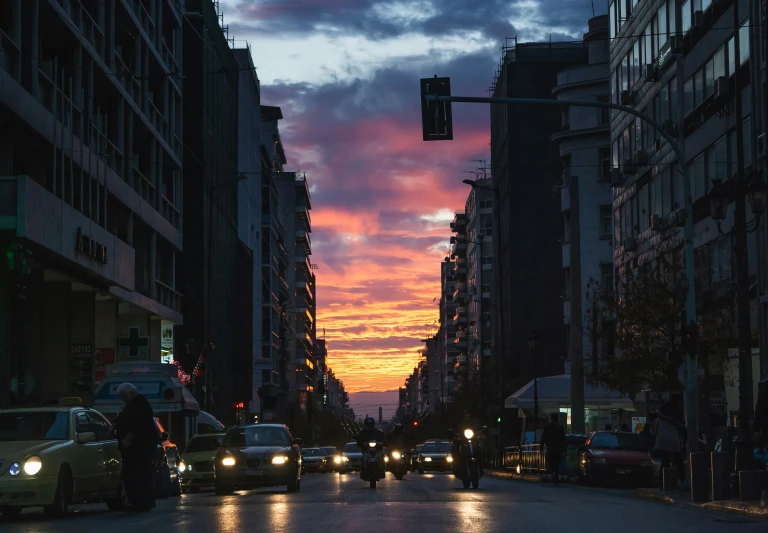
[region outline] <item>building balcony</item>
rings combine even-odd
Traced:
[[[456,358],[455,368],[456,367],[460,368],[462,367],[466,367],[467,363],[467,356],[465,355],[461,355]]]
[[[295,205],[295,215],[306,223],[307,227],[311,229],[311,219],[309,209],[306,205]]]
[[[296,365],[297,369],[305,369],[312,370],[314,369],[314,365],[310,359],[308,358],[301,358],[296,361]]]
[[[314,296],[312,288],[309,283],[305,280],[299,280],[295,282],[296,292],[311,301],[314,301]]]
[[[311,239],[309,233],[306,229],[300,229],[295,231],[295,237],[297,246],[303,247],[306,254],[310,255],[312,254],[311,247]]]
[[[463,297],[466,293],[467,289],[467,282],[459,282],[456,286],[453,296],[453,300],[458,304],[460,303],[458,299],[459,295]]]
[[[311,272],[311,264],[309,261],[309,257],[305,255],[295,255],[295,262],[297,270],[303,270],[307,272]]]
[[[455,255],[458,254],[465,253],[467,249],[467,242],[457,241],[451,244],[451,253]]]
[[[468,261],[466,257],[460,257],[456,258],[455,262],[457,266],[461,266],[466,267]]]
[[[462,266],[457,266],[455,270],[456,279],[460,281],[466,281],[467,271],[466,267]]]
[[[464,306],[458,306],[455,311],[454,318],[454,320],[465,319],[466,321],[467,315],[467,308]]]
[[[450,224],[450,229],[454,232],[463,233],[466,228],[466,215],[463,213],[455,213],[454,219]]]

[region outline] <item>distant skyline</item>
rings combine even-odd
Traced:
[[[288,160],[287,169],[306,171],[312,194],[313,259],[317,269],[318,333],[325,328],[331,366],[350,392],[387,391],[401,386],[419,359],[419,353],[439,314],[433,299],[439,297],[440,267],[448,249],[449,223],[455,211],[462,210],[469,189],[462,182],[475,159],[489,159],[489,109],[484,106],[454,106],[455,142],[422,143],[418,78],[451,75],[454,94],[485,95],[498,64],[505,38],[517,36],[519,40],[580,40],[593,11],[592,2],[581,0],[220,0],[220,8],[232,39],[249,41],[262,88],[262,103],[281,107],[285,118],[280,125]],[[597,2],[597,14],[607,11],[607,2]]]

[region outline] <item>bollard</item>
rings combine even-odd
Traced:
[[[689,457],[690,486],[691,494],[691,498],[693,502],[701,502],[708,501],[709,495],[709,478],[707,454],[703,453],[691,453]]]
[[[667,467],[662,469],[662,486],[664,491],[669,491],[676,490],[679,485],[679,481],[678,470],[674,467]]]
[[[757,483],[758,477],[756,471],[746,470],[739,471],[739,488],[741,501],[755,501],[759,499],[760,492],[757,489]]]
[[[725,452],[711,452],[711,495],[713,501],[728,500],[730,497],[730,461],[729,454]]]

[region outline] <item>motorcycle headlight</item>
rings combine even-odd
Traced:
[[[21,470],[21,466],[17,463],[12,463],[14,464],[11,464],[8,471],[11,476],[16,476],[20,474]]]
[[[177,467],[179,473],[182,473],[186,471],[188,469],[183,461],[180,461]]]
[[[290,459],[286,456],[276,456],[271,461],[273,465],[281,465],[287,463]]]
[[[401,459],[399,458],[403,456],[399,454],[401,453],[400,452],[392,452],[392,458],[395,459]]]
[[[368,444],[370,448],[375,448],[377,445],[377,443],[375,442],[369,442]]]
[[[432,462],[432,458],[430,457],[425,457],[424,460],[426,462]]]
[[[41,470],[42,466],[41,459],[37,456],[32,456],[26,460],[24,466],[24,470],[26,474],[31,475],[35,475]]]
[[[464,430],[464,437],[467,439],[472,439],[474,435],[474,433],[471,429],[468,429]]]
[[[389,457],[387,456],[384,457],[384,462],[387,463],[385,462],[389,462]]]
[[[453,460],[452,456],[447,456],[446,459],[446,461],[450,463],[451,462],[453,462]]]
[[[236,463],[235,458],[230,456],[226,456],[221,460],[221,464],[224,466],[234,466]]]

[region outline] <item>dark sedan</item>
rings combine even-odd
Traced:
[[[443,472],[452,470],[453,457],[451,455],[451,443],[446,441],[428,441],[423,446],[419,454],[418,468],[420,475],[427,471],[436,471]]]
[[[644,438],[629,432],[593,432],[588,437],[581,450],[580,471],[580,479],[587,484],[597,482],[625,482],[636,486],[640,485],[650,486],[654,481],[654,464],[653,459],[647,451],[647,444]]]
[[[286,426],[278,424],[259,424],[234,427],[227,434],[215,460],[215,486],[216,494],[222,495],[230,493],[237,489],[243,489],[286,485],[289,493],[300,491],[301,455],[299,448],[302,440],[294,439]]]
[[[342,461],[341,456],[338,450],[335,446],[327,446],[319,448],[326,460],[326,467],[328,472],[334,472],[339,471]]]
[[[306,448],[301,451],[302,459],[302,473],[307,472],[326,472],[328,465],[325,457],[319,448]]]

